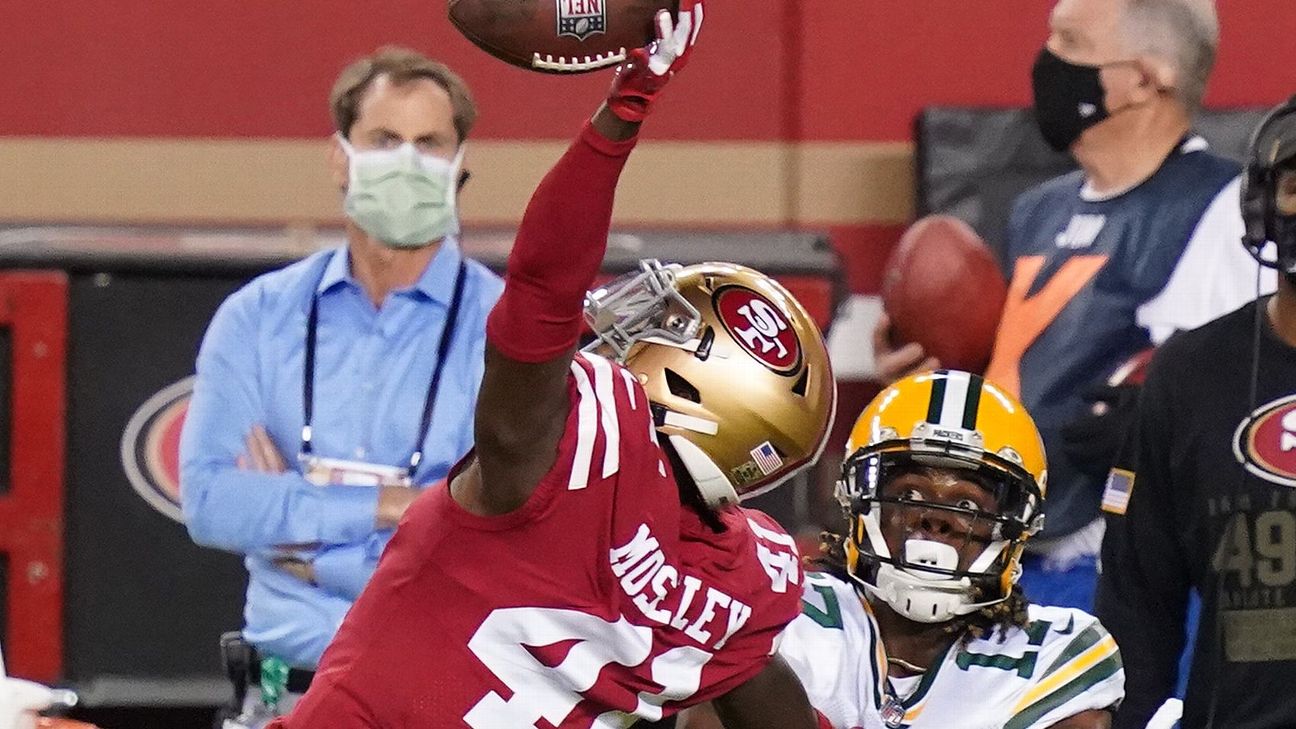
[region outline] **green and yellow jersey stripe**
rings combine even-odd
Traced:
[[[1112,637],[1099,629],[1092,627],[1080,633],[1046,671],[1042,680],[1022,697],[1013,709],[1013,719],[1006,723],[1004,729],[1024,729],[1049,712],[1080,695],[1090,688],[1113,675],[1122,668],[1122,663],[1116,643]]]

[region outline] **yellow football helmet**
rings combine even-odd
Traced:
[[[587,295],[585,318],[599,339],[592,348],[623,363],[643,386],[652,405],[658,432],[666,437],[708,504],[716,507],[767,491],[814,462],[823,450],[835,411],[836,387],[823,338],[814,322],[798,301],[776,281],[750,268],[726,263],[664,266],[656,261],[642,261],[639,270]]]
[[[968,372],[940,370],[908,377],[883,390],[858,417],[848,440],[848,454],[837,489],[839,500],[849,513],[851,528],[845,544],[849,574],[866,590],[886,602],[901,614],[919,622],[942,622],[1006,599],[1019,576],[1021,552],[1026,541],[1042,527],[1041,503],[1046,490],[1046,457],[1035,422],[1020,403],[991,382]],[[985,546],[966,569],[961,569],[958,550],[940,541],[907,537],[898,554],[893,554],[883,537],[883,509],[934,512],[965,526],[966,539]],[[989,512],[971,502],[944,504],[915,500],[913,496],[883,493],[886,486],[905,473],[924,468],[952,469],[993,496],[995,511]]]

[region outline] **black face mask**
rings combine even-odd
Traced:
[[[1278,215],[1273,218],[1273,241],[1276,247],[1277,268],[1293,286],[1296,286],[1296,215]]]
[[[1058,151],[1067,151],[1083,132],[1110,117],[1104,102],[1105,93],[1100,81],[1100,67],[1075,64],[1063,60],[1046,47],[1041,50],[1034,64],[1032,75],[1035,113],[1040,130],[1048,144]]]

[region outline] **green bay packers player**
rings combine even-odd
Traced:
[[[970,373],[943,370],[911,376],[885,389],[866,409],[853,428],[837,493],[849,515],[848,537],[829,540],[822,573],[806,575],[802,615],[786,630],[779,651],[803,682],[823,726],[835,729],[1043,729],[1105,729],[1123,695],[1124,676],[1117,644],[1094,617],[1078,609],[1029,605],[1016,585],[1024,543],[1042,527],[1041,505],[1045,489],[1045,454],[1036,426],[1021,404],[992,383]],[[703,710],[695,710],[683,723],[689,729],[716,726]]]

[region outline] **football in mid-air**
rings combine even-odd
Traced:
[[[678,0],[449,0],[449,19],[463,35],[481,49],[508,63],[531,70],[550,73],[583,73],[615,65],[625,60],[627,51],[647,44],[656,38],[653,22],[657,12],[664,9],[674,14],[678,9]]]
[[[946,215],[930,215],[915,222],[903,235],[885,268],[882,291],[883,307],[891,319],[893,344],[917,342],[944,367],[979,372],[988,364],[1007,292],[1005,280],[990,249],[971,227],[959,219]]]

